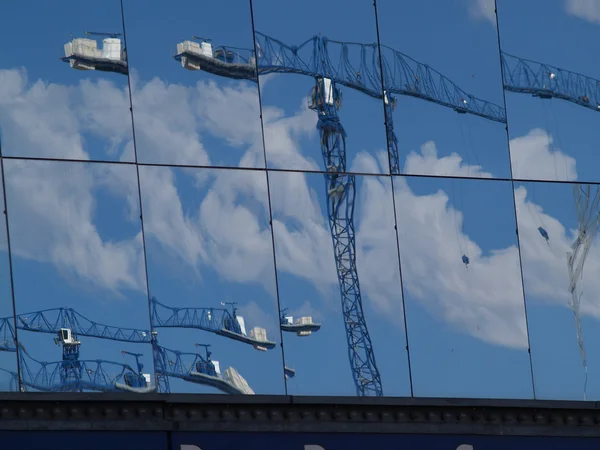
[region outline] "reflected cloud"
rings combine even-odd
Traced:
[[[198,81],[193,87],[167,83],[155,77],[146,84],[136,81],[132,84],[137,143],[140,159],[145,162],[182,165],[257,167],[264,167],[264,155],[260,119],[260,113],[256,87],[247,82],[241,82],[222,85],[212,81]],[[282,110],[268,106],[263,108],[263,118],[265,138],[269,143],[268,156],[272,166],[278,168],[292,162],[301,169],[317,169],[318,165],[302,156],[297,142],[301,137],[314,135],[316,119],[310,110],[301,107],[294,115],[286,116]],[[238,152],[234,164],[229,163],[223,152]],[[210,139],[217,139],[218,145],[204,143]],[[135,72],[132,78],[137,79]]]
[[[595,0],[565,0],[565,9],[567,13],[571,15],[593,23],[600,24],[600,4]]]
[[[140,161],[151,161],[157,163],[164,163],[198,165],[209,165],[210,161],[207,151],[200,139],[198,128],[198,119],[195,114],[195,102],[202,101],[200,97],[203,91],[202,85],[195,89],[173,84],[167,84],[157,78],[145,83],[140,83],[134,73],[132,80],[134,116],[136,128],[136,137]]]
[[[76,85],[68,86],[38,80],[34,82],[28,81],[26,70],[0,70],[0,120],[3,136],[3,147],[5,154],[44,157],[54,157],[85,160],[90,159],[90,146],[93,152],[109,156],[123,153],[125,145],[131,140],[131,131],[127,93],[110,81],[104,80],[93,81],[83,80]],[[97,146],[96,139],[102,139],[102,144]]]
[[[401,250],[406,266],[405,288],[435,314],[471,336],[494,344],[520,348],[527,346],[516,245],[485,252],[465,234],[471,261],[468,273],[456,260],[458,249],[454,231],[446,226],[456,217],[462,223],[462,213],[449,205],[448,195],[442,191],[427,195],[417,195],[403,178],[394,178],[398,222],[402,225]],[[140,233],[127,239],[109,240],[98,231],[94,212],[95,190],[102,189],[127,200],[129,221],[136,220],[137,203],[134,179],[121,170],[105,169],[92,172],[73,164],[68,176],[53,167],[27,162],[9,162],[5,167],[11,202],[11,218],[15,223],[15,255],[53,264],[67,275],[82,278],[100,288],[144,290]],[[229,282],[242,283],[272,279],[272,255],[269,224],[263,219],[268,211],[265,180],[262,174],[220,171],[203,177],[207,191],[196,210],[185,210],[172,168],[144,168],[141,175],[151,181],[144,185],[147,234],[200,275],[202,265],[209,266]],[[117,116],[127,102],[126,91],[105,80],[83,81],[74,87],[38,82],[29,85],[24,71],[0,71],[0,115],[3,124],[4,144],[15,149],[29,148],[28,154],[87,159],[85,132],[102,138],[108,152],[120,152],[124,159],[131,144],[127,131],[128,117]],[[199,82],[193,87],[168,84],[156,78],[145,84],[136,82],[136,120],[145,124],[137,136],[156,160],[170,151],[177,163],[209,163],[209,157],[201,138],[208,133],[240,149],[240,166],[262,160],[262,135],[242,119],[258,112],[254,90],[243,84],[221,87],[212,82]],[[279,270],[308,280],[324,294],[337,284],[329,228],[316,194],[302,173],[273,174],[271,180],[279,186],[272,193]],[[364,291],[384,317],[401,298],[396,271],[397,249],[385,238],[392,227],[390,180],[364,176],[359,195],[362,215],[356,219],[358,263]],[[520,221],[524,263],[529,267],[525,278],[533,294],[555,302],[568,302],[565,254],[575,235],[528,200],[525,188],[515,191]],[[301,155],[297,137],[315,134],[315,115],[302,105],[291,115],[267,105],[264,110],[265,133],[269,135],[271,159],[279,168],[301,160],[306,169],[319,166]],[[566,167],[569,179],[577,179],[575,160],[552,147],[552,138],[544,130],[536,129],[511,141],[515,176],[553,177],[554,167]],[[405,171],[491,177],[480,165],[467,165],[457,153],[439,158],[435,141],[428,141],[407,156]],[[388,154],[381,152],[375,157],[360,152],[352,163],[353,171],[380,172],[388,165]],[[539,238],[536,223],[521,212],[526,208],[537,208],[551,237],[550,248]],[[585,270],[600,268],[600,254],[594,246]],[[583,302],[583,312],[600,316],[600,303]],[[313,299],[302,308],[317,317],[319,306]],[[600,288],[592,278],[585,290]],[[43,234],[31,224],[45,223]],[[266,291],[274,295],[270,281],[264,284]],[[55,212],[68,210],[68,219]],[[240,107],[247,112],[234,114]]]
[[[13,254],[21,258],[52,264],[67,278],[79,278],[87,284],[117,292],[123,289],[145,290],[141,238],[140,232],[128,239],[113,240],[103,236],[96,225],[96,200],[93,191],[101,187],[103,174],[93,172],[86,166],[70,163],[51,163],[9,160],[5,162],[5,171],[10,220],[12,233],[11,240]],[[128,170],[134,175],[132,167],[118,167],[113,170]]]
[[[417,174],[429,174],[443,176],[460,176],[490,178],[494,177],[491,173],[483,171],[481,165],[473,165],[465,164],[462,157],[458,153],[454,152],[449,156],[438,158],[436,145],[434,141],[429,141],[420,146],[420,152],[411,151],[407,157],[405,164],[404,173]]]
[[[495,0],[468,0],[470,4],[468,8],[469,14],[473,19],[478,20],[484,20],[496,26],[495,7]]]
[[[553,147],[554,139],[544,130],[537,128],[530,131],[527,135],[515,138],[510,141],[513,172],[513,176],[518,179],[551,180],[558,180],[572,181],[577,179],[576,160],[564,153],[560,149]]]
[[[400,250],[403,263],[404,287],[435,315],[474,337],[494,344],[518,348],[525,348],[527,344],[517,246],[493,250],[486,255],[478,245],[465,235],[459,237],[466,241],[471,262],[468,272],[456,259],[460,251],[454,228],[447,225],[454,223],[455,216],[461,230],[462,214],[449,205],[448,195],[440,190],[432,195],[416,195],[404,178],[396,178],[395,191],[400,239]],[[394,291],[394,286],[374,282],[369,293],[373,299],[386,302],[379,308],[384,311],[389,308],[390,293]],[[372,272],[384,271],[396,257],[396,249],[386,251],[386,257],[373,258],[370,262]],[[376,191],[382,189],[383,185],[371,186],[372,192],[368,193],[370,206],[378,202],[385,204],[385,197],[391,197],[391,191],[388,187],[384,194]],[[361,221],[361,233],[366,232],[364,225],[370,223]]]

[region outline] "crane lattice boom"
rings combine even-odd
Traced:
[[[189,328],[202,330],[210,332],[235,340],[252,345],[261,350],[271,349],[275,347],[275,342],[270,341],[266,338],[266,334],[247,335],[241,317],[237,316],[235,308],[232,313],[228,309],[220,308],[180,307],[172,307],[162,304],[154,296],[151,300],[151,309],[152,323],[154,328]],[[255,329],[265,331],[257,327]]]
[[[149,330],[118,327],[100,324],[89,319],[77,312],[72,308],[54,308],[30,313],[21,314],[17,316],[17,325],[18,329],[26,330],[35,332],[50,333],[55,334],[62,328],[70,328],[77,336],[95,337],[104,339],[124,342],[141,343],[147,343],[151,341],[151,334]]]
[[[528,93],[540,98],[558,98],[600,112],[600,81],[584,75],[566,70],[547,64],[513,56],[503,52],[502,59],[504,86],[506,90],[518,93]]]
[[[23,388],[49,392],[73,392],[94,391],[105,392],[130,391],[151,392],[153,388],[137,390],[128,386],[123,380],[128,376],[137,377],[141,376],[129,365],[100,359],[94,360],[89,360],[42,362],[32,358],[21,344],[19,351],[21,370],[21,383]],[[66,381],[64,377],[65,364],[72,364],[71,372],[73,376]],[[34,371],[31,366],[37,366]]]

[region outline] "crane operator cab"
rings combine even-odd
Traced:
[[[196,364],[196,371],[200,373],[215,377],[217,377],[220,373],[215,366],[215,362],[218,365],[217,361],[213,362],[211,359],[211,352],[207,350],[206,360],[199,358]]]
[[[228,316],[223,319],[224,328],[229,331],[239,334],[241,334],[241,329],[239,324],[238,321],[231,317]]]
[[[196,347],[205,347],[206,355],[205,359],[198,354],[196,358],[195,368],[198,373],[204,374],[209,376],[216,377],[220,374],[219,365],[218,361],[212,361],[211,358],[212,353],[209,349],[210,345],[204,344],[196,344]]]
[[[214,51],[214,58],[215,58],[227,63],[234,63],[235,59],[235,55],[232,51],[222,47],[223,48],[219,48]]]
[[[308,105],[309,109],[322,113],[325,113],[326,106],[334,106],[339,110],[342,104],[342,93],[340,89],[335,86],[331,79],[327,78],[317,78],[315,86],[311,90],[309,97],[309,103]]]
[[[215,364],[211,361],[203,361],[201,360],[196,363],[196,371],[203,374],[215,377],[219,376],[218,375],[215,366]]]
[[[123,381],[127,387],[140,389],[147,388],[151,386],[152,380],[151,375],[143,373],[143,368],[144,366],[140,359],[143,355],[130,352],[126,351],[121,351],[121,355],[129,355],[134,357],[136,362],[137,372],[129,365],[124,366],[125,369],[123,373]]]
[[[79,344],[79,342],[73,337],[72,330],[67,328],[62,328],[57,332],[58,336],[54,338],[55,343],[58,344],[63,344],[72,345]]]
[[[57,345],[62,345],[63,353],[63,360],[67,361],[71,361],[79,359],[79,352],[80,342],[76,338],[74,334],[71,329],[67,328],[60,328],[57,334],[54,338],[54,343]]]

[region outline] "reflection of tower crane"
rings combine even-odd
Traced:
[[[159,302],[156,298],[151,297],[151,313],[153,328],[192,328],[207,331],[235,340],[252,345],[255,349],[263,351],[274,348],[276,343],[268,340],[265,329],[257,326],[253,327],[248,335],[246,331],[244,318],[237,314],[236,304],[231,302],[222,302],[223,306],[229,305],[231,310],[220,308],[174,307],[167,306]]]
[[[16,341],[14,327],[14,316],[4,318],[0,318],[0,351],[16,352]]]
[[[17,329],[28,331],[55,334],[55,343],[62,346],[63,352],[63,358],[60,364],[60,383],[65,389],[72,385],[84,389],[92,389],[94,384],[81,384],[84,379],[90,376],[90,370],[94,373],[99,374],[103,373],[101,367],[89,368],[90,362],[80,361],[79,356],[79,349],[81,344],[78,338],[83,336],[123,342],[138,343],[151,342],[151,333],[146,330],[116,327],[97,323],[88,319],[71,308],[56,308],[17,315]],[[150,375],[142,373],[137,354],[136,360],[139,367],[137,372],[128,366],[127,371],[121,373],[122,382],[119,389],[142,393],[155,391],[156,387],[152,385]],[[43,370],[47,371],[46,363],[39,363],[43,365]],[[38,385],[31,385],[37,389],[44,389]],[[53,390],[59,389],[55,382]],[[160,380],[157,376],[157,385],[160,385]],[[119,364],[106,361],[107,364]],[[24,377],[23,382],[27,384]],[[2,319],[2,323],[7,319]]]
[[[503,83],[506,90],[511,92],[528,94],[541,99],[550,99],[555,98],[567,101],[594,111],[600,111],[600,81],[584,75],[559,68],[546,64],[513,56],[503,52],[501,56],[502,60]],[[582,294],[577,288],[577,281],[582,278],[584,264],[588,253],[592,245],[600,224],[600,187],[593,188],[589,185],[582,185],[574,184],[573,189],[578,218],[578,235],[571,247],[572,251],[567,253],[567,262],[569,274],[569,291],[571,295],[570,304],[575,317],[577,338],[585,374],[584,398],[586,394],[587,376],[587,362],[580,315],[580,302]],[[545,229],[537,228],[541,235],[548,241],[549,237]]]
[[[116,33],[96,32],[89,32],[87,31],[83,33],[88,36],[100,36],[114,38],[120,38],[121,34],[122,33]]]
[[[119,73],[124,75],[128,75],[128,68],[126,50],[122,45],[120,33],[90,32],[85,31],[84,35],[92,37],[96,36],[103,37],[102,44],[102,48],[98,48],[96,39],[82,38],[76,38],[64,45],[65,56],[61,58],[64,62],[68,62],[72,68],[80,70],[94,70]]]
[[[193,353],[183,352],[166,348],[154,343],[153,346],[155,353],[164,364],[157,365],[157,372],[166,377],[171,377],[180,379],[197,384],[211,386],[227,394],[243,394],[252,395],[254,392],[243,377],[232,367],[227,368],[222,375],[219,362],[211,359],[212,354],[208,349],[211,345],[201,344],[196,344],[196,347],[205,347],[205,353],[204,357],[197,353]]]
[[[87,385],[85,379],[90,375],[89,371],[102,375],[103,379],[107,380],[100,363],[94,368],[90,368],[90,362],[80,360],[80,347],[81,343],[78,339],[78,335],[94,337],[112,340],[130,342],[148,342],[150,338],[146,331],[141,330],[113,327],[92,322],[71,308],[57,308],[17,315],[17,327],[22,330],[55,334],[54,342],[62,347],[62,361],[56,364],[57,372],[52,372],[52,376],[58,376],[59,380],[53,381],[51,390],[71,390],[94,389],[95,382],[88,380]],[[123,369],[120,375],[124,383],[114,380],[118,389],[142,393],[157,390],[151,384],[150,375],[141,373],[141,366],[138,359],[139,355],[135,357],[139,367],[137,372],[127,366],[120,365]],[[47,364],[29,358],[42,365],[42,371],[47,375]],[[43,386],[29,383],[33,388],[44,390]],[[119,364],[108,361],[103,361],[107,364]]]
[[[594,111],[600,111],[600,81],[584,75],[559,68],[546,64],[513,56],[503,52],[501,56],[504,82],[504,86],[507,91],[527,94],[544,99],[556,98],[570,102]]]
[[[129,355],[134,357],[136,362],[137,373],[126,373],[124,376],[125,383],[129,386],[135,388],[144,388],[151,384],[151,380],[150,375],[143,373],[143,365],[140,361],[139,358],[143,356],[143,354],[126,351],[121,351],[122,355]]]
[[[75,389],[112,390],[111,386],[105,388],[98,380],[113,380],[115,389],[136,392],[150,392],[157,389],[161,392],[170,392],[168,377],[175,377],[190,382],[213,386],[226,393],[247,394],[254,393],[242,376],[232,367],[226,369],[224,375],[220,373],[217,361],[211,361],[209,347],[204,345],[207,357],[203,359],[200,355],[184,353],[158,346],[157,333],[139,329],[116,327],[97,323],[88,319],[71,308],[55,308],[17,315],[17,327],[22,330],[52,334],[56,334],[55,342],[63,346],[63,361],[54,363],[43,363],[28,357],[37,364],[42,364],[42,369],[36,374],[27,369],[31,380],[24,379],[23,383],[38,390],[71,390]],[[156,387],[152,386],[150,374],[142,374],[143,366],[139,359],[143,354],[122,351],[123,355],[133,356],[136,360],[137,371],[126,365],[105,361],[83,361],[79,359],[79,343],[77,335],[130,343],[151,343],[156,373]],[[214,318],[210,324],[193,320],[181,322],[183,327],[196,328],[216,333],[236,320],[235,309],[232,315],[228,310],[214,310]],[[15,335],[11,317],[0,318],[0,351],[16,352]],[[116,378],[112,378],[102,370],[102,363],[114,365],[122,369]],[[187,314],[180,316],[174,314],[166,326],[176,326],[173,319],[182,318],[192,319],[199,317]],[[195,360],[186,366],[180,357],[187,355],[194,356]],[[52,378],[52,383],[41,384],[37,381],[41,377]],[[248,338],[248,343],[256,345],[265,343]],[[231,331],[220,335],[231,338],[235,331]],[[99,366],[89,367],[97,362]],[[96,376],[95,382],[89,377]],[[48,368],[55,368],[50,373]],[[234,336],[233,340],[241,340]]]
[[[390,48],[373,44],[361,44],[333,41],[318,35],[297,46],[290,46],[256,31],[254,36],[255,50],[235,50],[231,47],[214,47],[206,40],[201,42],[185,41],[177,44],[175,59],[179,60],[184,68],[191,70],[202,70],[222,77],[258,81],[258,75],[273,73],[290,73],[307,75],[316,80],[308,106],[317,113],[322,154],[326,170],[327,206],[341,296],[352,373],[358,396],[383,395],[381,381],[364,315],[357,271],[353,216],[355,195],[355,177],[347,174],[346,149],[346,133],[338,116],[342,98],[340,86],[355,89],[377,99],[384,99],[391,173],[399,174],[399,159],[391,112],[395,103],[394,94],[413,96],[451,108],[460,113],[469,113],[500,122],[506,122],[503,108],[469,95],[436,71]],[[382,77],[386,91],[382,89]]]
[[[280,326],[282,331],[295,333],[299,336],[308,336],[317,331],[321,328],[321,324],[313,322],[312,316],[305,316],[297,318],[295,322],[293,316],[286,315],[287,309],[282,309],[280,316]]]
[[[19,378],[17,372],[11,371],[0,367],[0,371],[5,373],[9,375],[10,376],[9,387],[9,391],[14,392],[19,390]]]
[[[88,391],[111,392],[125,391],[139,393],[153,392],[152,388],[141,385],[137,381],[141,376],[130,365],[104,360],[87,360],[43,362],[31,357],[22,344],[19,344],[19,362],[21,369],[21,390],[26,391],[32,389],[37,391],[52,392],[79,392]],[[70,362],[69,377],[65,378],[65,366]],[[131,385],[128,381],[135,380],[138,387]]]

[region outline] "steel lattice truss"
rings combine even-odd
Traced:
[[[584,75],[566,70],[547,64],[513,56],[503,52],[502,54],[503,80],[505,89],[517,93],[527,93],[537,97],[546,98],[558,98],[595,111],[600,111],[600,81]]]

